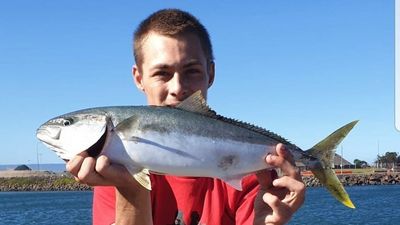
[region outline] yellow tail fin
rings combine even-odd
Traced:
[[[359,121],[354,121],[340,128],[323,140],[307,151],[307,153],[314,157],[319,159],[321,162],[311,169],[313,173],[335,198],[348,207],[355,208],[354,204],[353,204],[343,186],[337,177],[334,171],[331,167],[334,157],[336,148],[344,138],[356,124]]]

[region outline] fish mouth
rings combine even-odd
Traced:
[[[36,132],[36,136],[39,140],[48,144],[51,145],[53,140],[58,140],[60,136],[61,130],[62,129],[50,127],[40,127]]]
[[[90,157],[94,157],[95,158],[100,155],[100,154],[102,151],[105,144],[107,137],[108,129],[107,125],[105,131],[102,135],[99,140],[86,150],[86,151]]]

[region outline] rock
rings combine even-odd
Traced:
[[[29,170],[29,171],[32,169],[25,165],[20,165],[18,166],[13,170],[19,171],[24,170],[24,171]]]
[[[32,177],[18,177],[0,178],[0,191],[72,191],[93,190],[90,186],[77,183],[71,176],[67,176],[51,175],[52,176]]]

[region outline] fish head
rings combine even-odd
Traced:
[[[71,159],[76,155],[84,151],[94,150],[100,153],[105,141],[107,130],[108,116],[104,113],[78,112],[76,113],[70,113],[52,119],[41,125],[37,130],[36,137],[46,146],[56,152],[59,157],[67,161]]]

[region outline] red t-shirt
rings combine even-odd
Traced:
[[[155,175],[151,174],[152,189],[151,193],[153,225],[198,224],[217,225],[240,224],[253,224],[254,216],[254,200],[259,189],[258,182],[255,175],[246,176],[242,181],[243,191],[238,191],[219,179],[182,177]],[[115,219],[115,189],[112,187],[94,187],[93,214],[93,225],[106,225],[114,223]]]

